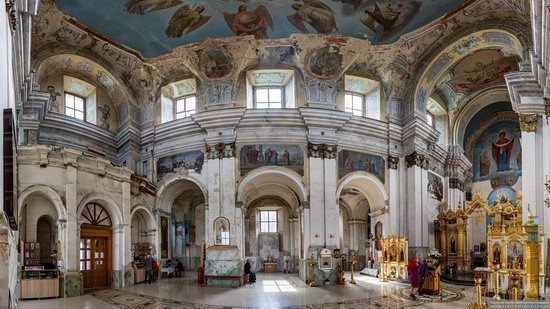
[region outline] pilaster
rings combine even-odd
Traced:
[[[429,160],[422,154],[414,152],[405,157],[406,167],[406,190],[407,212],[407,233],[409,237],[409,246],[412,255],[418,252],[426,251],[428,246],[428,233],[427,229],[428,225],[427,218],[427,214],[423,207],[427,200],[427,170],[429,166]]]
[[[544,190],[543,186],[545,175],[548,171],[543,169],[543,135],[544,131],[541,117],[535,114],[523,115],[519,114],[519,118],[521,134],[522,161],[522,175],[523,211],[522,215],[524,222],[527,218],[529,206],[535,210],[536,214],[544,214]],[[548,139],[549,135],[544,138]]]
[[[336,171],[336,159],[337,145],[317,144],[308,143],[309,172],[310,196],[311,211],[310,212],[310,220],[317,223],[310,226],[313,237],[310,240],[312,246],[336,248],[339,244],[339,226],[338,222],[339,214],[339,207],[336,196],[336,182],[337,178]]]
[[[400,192],[399,187],[399,161],[400,161],[398,157],[388,156],[388,171],[389,177],[388,181],[389,193],[388,201],[389,213],[388,212],[389,219],[389,223],[388,227],[385,232],[389,234],[394,234],[401,235],[401,232],[399,224],[400,213],[399,192]]]

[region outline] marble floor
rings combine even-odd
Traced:
[[[23,301],[21,303],[21,309],[49,309],[53,308],[74,309],[78,308],[95,309],[123,308],[128,309],[169,309],[192,308],[354,308],[465,308],[474,298],[474,288],[443,284],[443,295],[442,299],[421,298],[415,301],[408,296],[409,285],[394,282],[382,283],[374,278],[360,275],[356,277],[357,285],[333,286],[309,288],[294,274],[257,274],[257,282],[238,288],[199,287],[188,272],[188,277],[164,279],[152,284],[139,284],[120,289],[108,289],[94,292],[80,297]]]

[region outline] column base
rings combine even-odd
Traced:
[[[76,271],[68,271],[65,275],[60,277],[60,296],[65,297],[73,297],[82,295],[82,277],[80,272]]]

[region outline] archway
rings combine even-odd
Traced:
[[[139,205],[132,207],[131,216],[131,245],[132,259],[139,270],[135,275],[135,282],[142,282],[145,278],[145,268],[144,270],[146,256],[156,251],[155,242],[157,229],[154,217],[147,207]]]
[[[343,239],[349,238],[349,248],[340,248],[342,253],[346,255],[354,255],[358,256],[357,269],[361,269],[368,266],[377,267],[378,259],[381,248],[376,246],[376,237],[379,238],[388,233],[382,228],[380,232],[380,227],[387,226],[388,218],[386,204],[388,197],[384,186],[376,176],[366,172],[354,172],[349,174],[341,180],[337,190],[337,195],[340,207],[340,209],[345,209],[349,214],[349,218],[347,222],[342,221],[342,225],[348,224],[350,229],[340,229],[344,234],[340,236]],[[375,226],[379,227],[377,236]]]
[[[65,259],[64,250],[63,246],[59,246],[64,256],[58,256],[56,241],[64,245],[65,237],[65,231],[66,211],[58,194],[50,187],[40,185],[26,188],[19,196],[18,203],[18,213],[20,226],[19,233],[19,239],[25,243],[23,255],[27,257],[23,261],[24,266],[40,265],[45,266],[48,270],[54,267],[58,260]],[[26,249],[32,245],[36,246],[37,242],[40,249],[33,253],[32,259]]]
[[[251,260],[251,264],[254,271],[266,270],[271,271],[297,271],[298,260],[304,247],[304,242],[301,236],[301,213],[298,209],[307,198],[307,193],[299,175],[292,171],[285,168],[269,166],[256,169],[248,173],[239,185],[237,199],[243,205],[245,253],[246,257]]]
[[[175,263],[175,260],[181,260],[186,269],[196,269],[198,266],[198,258],[200,255],[200,246],[201,242],[206,241],[207,192],[203,183],[197,179],[187,175],[176,174],[168,176],[163,182],[158,192],[156,205],[160,209],[157,219],[159,223],[158,244],[158,257],[161,259],[169,259]],[[165,229],[163,222],[169,222]]]

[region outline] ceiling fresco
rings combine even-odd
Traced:
[[[464,1],[460,0],[285,0],[108,0],[56,0],[55,3],[59,10],[73,17],[82,23],[114,40],[138,51],[145,57],[155,57],[169,52],[175,47],[209,38],[220,38],[244,35],[253,35],[258,39],[286,38],[295,33],[315,33],[338,34],[369,40],[374,44],[385,44],[395,42],[402,35],[425,25],[458,7]]]
[[[451,71],[452,79],[448,83],[454,91],[466,94],[471,94],[481,89],[489,87],[496,84],[504,82],[504,74],[518,69],[518,58],[514,56],[505,57],[501,52],[494,50],[482,50],[466,57],[456,64]]]

